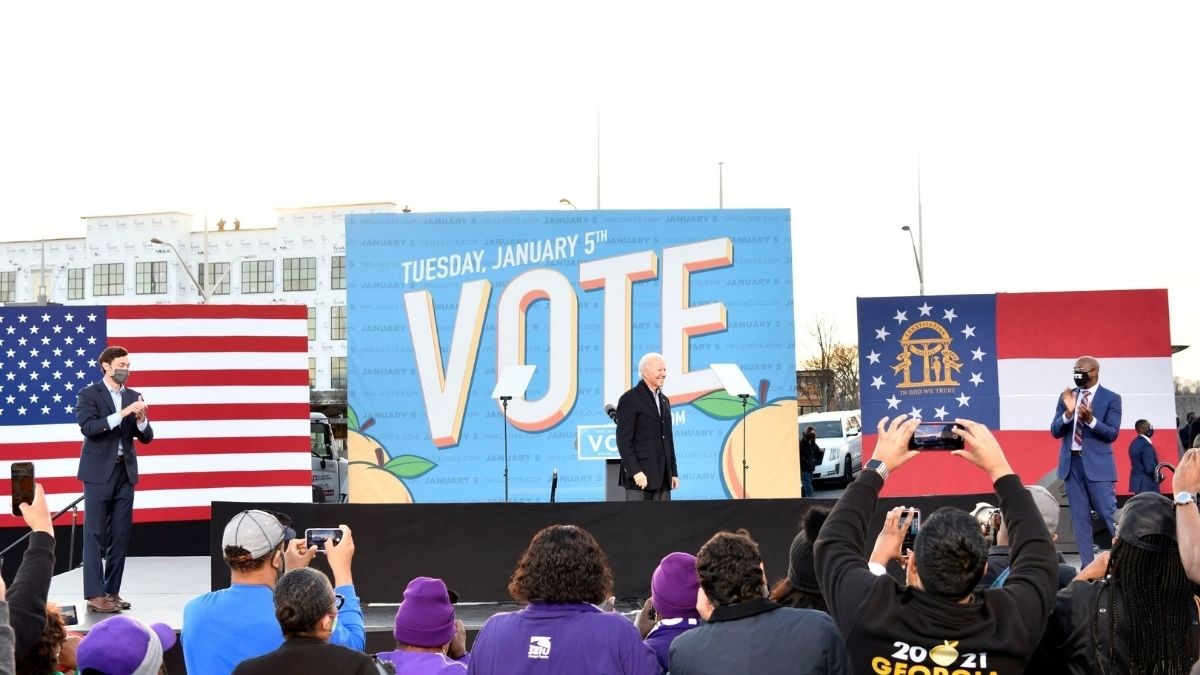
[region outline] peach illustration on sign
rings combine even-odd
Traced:
[[[414,455],[400,455],[392,457],[378,440],[364,433],[375,423],[374,418],[369,418],[360,425],[353,409],[348,407],[347,413],[349,429],[347,435],[349,503],[413,503],[414,499],[403,479],[416,479],[435,468],[436,464],[425,458]]]
[[[743,444],[744,439],[746,465],[750,467],[746,473],[748,486],[746,497],[773,498],[796,497],[800,495],[800,470],[797,429],[798,402],[795,398],[779,399],[765,403],[769,384],[766,379],[759,383],[759,398],[748,397],[745,419],[743,413],[742,400],[722,390],[713,392],[693,402],[694,406],[707,416],[722,420],[738,420],[726,436],[722,445],[719,462],[723,485],[728,496],[739,498],[743,495],[742,470]]]

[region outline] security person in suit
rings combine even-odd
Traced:
[[[1135,429],[1138,435],[1134,438],[1129,447],[1130,468],[1130,493],[1135,494],[1143,492],[1159,492],[1158,483],[1155,479],[1155,468],[1158,464],[1158,457],[1150,439],[1154,433],[1153,427],[1146,419],[1139,419],[1135,424]]]
[[[1103,520],[1111,537],[1115,536],[1114,517],[1116,506],[1116,468],[1111,444],[1116,440],[1121,426],[1122,400],[1120,395],[1099,385],[1099,361],[1090,356],[1082,356],[1076,360],[1073,370],[1075,386],[1066,388],[1061,394],[1050,429],[1053,437],[1061,440],[1057,477],[1065,482],[1073,528],[1082,566],[1087,566],[1094,559],[1091,511],[1095,511]]]
[[[134,487],[138,480],[137,455],[133,440],[149,443],[154,437],[147,415],[147,406],[139,393],[124,386],[129,376],[130,359],[127,350],[118,346],[108,346],[97,359],[103,374],[103,379],[79,391],[75,413],[84,438],[77,478],[84,483],[85,516],[83,553],[84,589],[88,611],[112,613],[131,607],[119,594],[127,549],[131,534]]]
[[[679,480],[673,443],[670,403],[661,390],[666,376],[666,364],[660,353],[647,353],[639,362],[640,382],[620,397],[618,404],[616,436],[621,462],[620,485],[626,489],[626,501],[671,500],[671,490],[679,488]]]

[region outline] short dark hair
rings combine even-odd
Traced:
[[[323,572],[307,567],[290,570],[278,580],[273,593],[275,615],[285,637],[289,638],[313,633],[321,619],[332,611],[336,601],[334,593],[329,581]]]
[[[120,357],[128,356],[128,351],[121,346],[107,346],[100,354],[97,360],[97,365],[103,373],[103,364],[110,364],[116,359]]]
[[[914,544],[918,575],[926,593],[948,599],[959,600],[969,595],[977,585],[983,574],[987,555],[986,545],[979,525],[975,518],[964,511],[951,507],[944,507],[939,509],[923,522]]]
[[[1138,419],[1135,423],[1135,431],[1140,434],[1144,433],[1151,426],[1148,420],[1144,419]]]
[[[536,600],[555,603],[583,602],[599,604],[605,601],[611,592],[613,581],[606,555],[595,538],[586,529],[573,525],[551,525],[536,533],[519,561],[508,586],[509,593],[516,600],[526,602]]]
[[[766,596],[766,583],[761,565],[763,561],[757,544],[743,528],[735,532],[721,531],[710,538],[701,548],[697,555],[697,570],[701,588],[712,603],[719,606],[736,604]]]

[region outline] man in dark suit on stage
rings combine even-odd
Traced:
[[[147,417],[147,406],[139,393],[124,386],[129,376],[130,359],[127,350],[117,346],[109,346],[97,358],[104,378],[79,391],[75,413],[84,438],[77,478],[84,483],[85,511],[83,555],[84,591],[89,611],[112,613],[131,607],[119,594],[127,548],[131,534],[134,487],[138,480],[137,457],[133,439],[149,444],[154,436]]]
[[[649,352],[639,362],[640,382],[620,397],[618,404],[616,438],[621,461],[620,485],[626,489],[626,501],[671,500],[670,491],[678,488],[679,480],[674,449],[669,401],[661,391],[666,375],[666,365],[661,355]]]
[[[1116,468],[1111,444],[1116,440],[1121,426],[1122,402],[1120,395],[1099,385],[1099,362],[1091,356],[1083,356],[1076,360],[1073,371],[1075,386],[1065,389],[1059,399],[1051,426],[1052,437],[1061,439],[1058,478],[1065,481],[1072,523],[1082,566],[1087,566],[1094,559],[1091,511],[1095,511],[1103,520],[1111,537],[1115,536],[1114,517],[1116,506]]]
[[[1146,419],[1138,419],[1135,424],[1135,429],[1138,435],[1132,441],[1129,448],[1129,454],[1131,466],[1130,477],[1130,493],[1135,494],[1143,492],[1159,492],[1158,483],[1155,479],[1155,468],[1158,464],[1158,457],[1150,439],[1154,432],[1153,426]]]

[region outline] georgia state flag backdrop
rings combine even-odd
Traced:
[[[1118,474],[1118,492],[1129,492],[1129,445],[1135,437],[1134,423],[1143,417],[1163,432],[1151,438],[1160,459],[1175,463],[1178,437],[1174,432],[1174,396],[1167,291],[1147,290],[859,298],[857,315],[860,356],[860,393],[864,431],[864,457],[873,447],[878,420],[905,413],[932,422],[966,418],[986,424],[997,436],[1011,464],[1027,485],[1054,479],[1061,442],[1049,434],[1057,400],[1065,388],[1073,386],[1072,371],[1076,358],[1088,354],[1100,360],[1099,384],[1123,396],[1122,432],[1113,445]],[[926,451],[887,480],[886,495],[964,494],[993,492],[983,472],[949,453]]]

